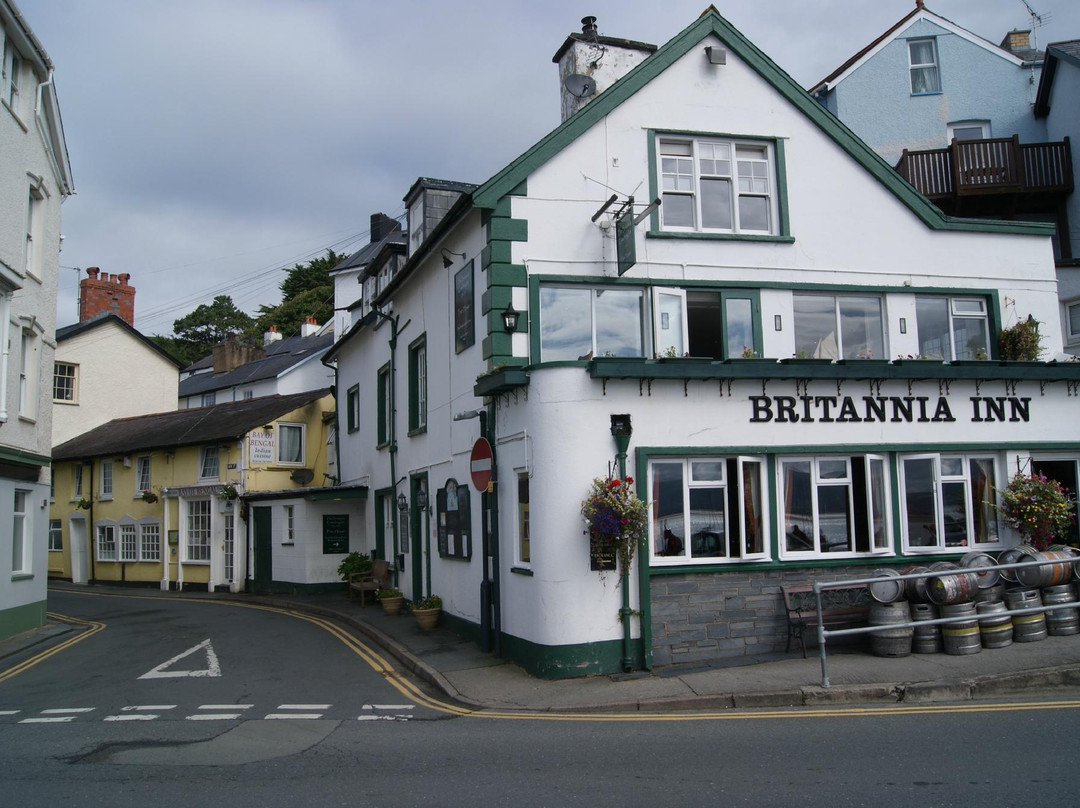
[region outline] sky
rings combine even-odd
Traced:
[[[77,321],[77,285],[88,266],[113,274],[129,273],[135,290],[135,326],[145,334],[171,334],[173,321],[223,293],[248,314],[279,301],[283,269],[325,254],[327,247],[346,254],[367,243],[371,213],[404,214],[403,195],[420,175],[481,184],[560,123],[558,71],[550,59],[585,15],[596,16],[600,34],[663,45],[707,9],[708,0],[674,0],[646,3],[629,0],[458,0],[183,0],[14,0],[52,60],[76,190],[63,207],[57,326]],[[915,0],[715,0],[719,12],[804,87],[814,84],[908,13]],[[1032,27],[1024,0],[928,0],[928,9],[997,44],[1011,29]],[[1028,0],[1045,22],[1034,30],[1039,45],[1080,37],[1080,4],[1074,0]]]

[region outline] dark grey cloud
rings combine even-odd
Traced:
[[[598,17],[601,33],[662,44],[700,16],[707,0],[630,4],[624,0],[550,1],[545,3],[330,0],[16,0],[53,60],[78,194],[65,204],[63,266],[131,273],[136,290],[136,326],[148,333],[169,333],[173,319],[225,292],[247,311],[277,300],[281,269],[335,247],[341,251],[364,240],[371,212],[402,213],[401,197],[418,175],[483,182],[559,123],[557,71],[550,58],[587,13]],[[721,13],[805,87],[821,78],[910,11],[915,0],[773,0],[717,3]],[[1009,29],[1030,26],[1021,0],[940,0],[927,3],[932,10],[996,44]],[[1031,4],[1053,20],[1036,31],[1040,43],[1080,37],[1080,5],[1070,0],[1040,0]],[[59,323],[74,322],[76,271],[61,270]]]

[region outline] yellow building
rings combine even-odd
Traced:
[[[334,462],[334,399],[326,389],[290,395],[274,395],[231,403],[114,420],[59,445],[53,450],[53,497],[50,509],[49,574],[79,583],[89,581],[156,585],[163,589],[298,590],[338,584],[337,567],[347,552],[366,549],[359,534],[366,487],[338,487],[328,473]]]

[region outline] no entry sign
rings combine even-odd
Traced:
[[[493,452],[490,444],[486,438],[481,437],[474,444],[470,458],[470,471],[472,484],[475,489],[482,492],[487,490],[491,477]]]

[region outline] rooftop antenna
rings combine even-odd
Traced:
[[[1020,0],[1025,7],[1032,21],[1032,42],[1033,50],[1038,51],[1037,40],[1037,29],[1052,20],[1052,13],[1038,14],[1026,0]]]

